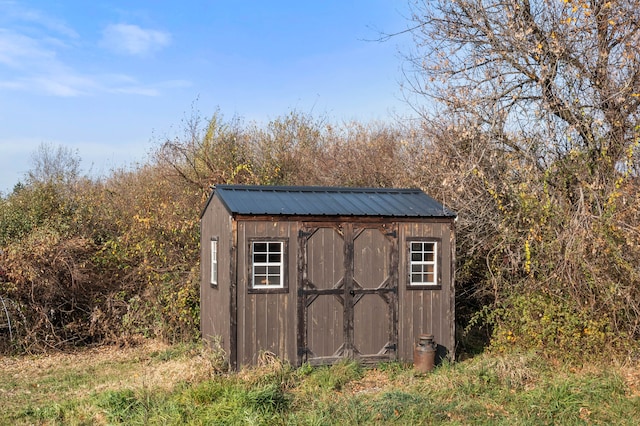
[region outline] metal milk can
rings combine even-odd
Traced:
[[[414,350],[414,354],[413,361],[415,370],[420,373],[426,373],[434,369],[436,350],[437,345],[434,341],[434,336],[429,334],[420,334],[418,337]]]

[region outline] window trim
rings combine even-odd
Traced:
[[[442,289],[442,244],[442,240],[440,238],[426,237],[410,237],[406,239],[407,272],[406,287],[410,290],[423,290],[427,289],[432,290]],[[433,284],[429,283],[420,283],[416,284],[412,283],[412,269],[413,263],[412,258],[412,249],[411,245],[416,242],[423,243],[435,243],[435,248],[434,265],[435,271],[434,278],[435,282]]]
[[[218,237],[212,237],[210,241],[210,257],[209,255],[210,267],[209,271],[210,273],[210,286],[216,288],[217,288],[219,283],[218,279],[219,267],[218,257],[219,249],[219,244]],[[215,252],[215,258],[213,257]]]
[[[288,293],[289,289],[288,276],[288,239],[284,238],[262,237],[257,237],[248,239],[248,282],[247,289],[249,293]],[[257,243],[281,243],[281,257],[279,261],[281,286],[269,286],[265,285],[255,286],[254,279],[254,270],[255,265],[254,260],[254,245]],[[267,262],[260,262],[261,266],[276,266]]]

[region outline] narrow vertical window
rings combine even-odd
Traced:
[[[412,286],[431,286],[438,285],[438,256],[437,252],[438,244],[434,241],[412,241],[409,243],[410,249],[410,277],[409,284]]]
[[[277,241],[254,241],[251,246],[252,254],[252,287],[255,289],[271,289],[284,288],[283,267],[284,264],[283,259],[284,255],[283,246],[283,242]]]
[[[211,274],[210,283],[213,287],[218,285],[218,255],[217,257],[218,249],[218,241],[215,239],[211,239],[211,268],[210,272]]]

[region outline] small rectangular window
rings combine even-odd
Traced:
[[[438,257],[437,253],[438,245],[437,241],[411,241],[409,245],[410,250],[410,268],[409,272],[410,276],[409,283],[410,286],[434,286],[438,285]]]
[[[284,255],[284,245],[282,241],[274,242],[255,241],[251,243],[252,259],[252,289],[280,289],[284,288],[284,265],[283,261]]]
[[[211,239],[211,268],[210,272],[211,274],[210,283],[213,287],[218,285],[218,261],[217,257],[218,249],[218,241],[215,239]]]

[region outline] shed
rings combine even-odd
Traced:
[[[293,364],[327,364],[346,358],[368,363],[397,360],[411,363],[415,341],[420,334],[432,334],[437,345],[437,359],[454,356],[454,286],[455,214],[420,190],[411,189],[219,185],[213,189],[201,216],[201,333],[208,342],[217,341],[225,351],[232,368],[253,365],[261,352],[268,351]]]

